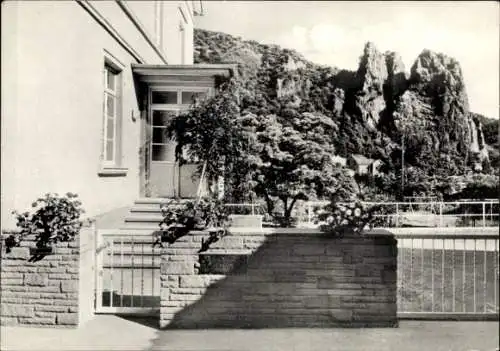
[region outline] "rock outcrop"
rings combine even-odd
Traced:
[[[379,52],[373,43],[369,42],[365,45],[363,57],[362,55],[357,73],[360,84],[358,92],[356,94],[356,106],[366,127],[375,132],[379,127],[379,123],[387,109],[392,110],[394,105],[393,101],[403,93],[407,85],[404,65],[401,58],[398,54],[391,52],[383,53]]]
[[[474,121],[469,110],[468,99],[460,65],[456,60],[445,55],[434,53],[425,49],[418,57],[411,69],[411,73],[408,83],[408,89],[398,101],[395,113],[399,117],[403,117],[404,123],[396,123],[400,132],[409,127],[417,134],[409,135],[413,138],[424,133],[432,137],[432,148],[436,151],[442,153],[456,153],[465,158],[465,162],[470,164],[476,170],[482,170],[483,165],[488,162],[488,152],[485,146],[480,121]],[[408,104],[411,104],[411,111],[408,110]],[[410,93],[412,97],[409,103]],[[424,109],[426,113],[421,113]]]
[[[340,138],[334,141],[338,154],[344,156],[354,153],[381,159],[387,164],[400,161],[402,134],[406,137],[405,147],[408,163],[430,173],[444,167],[455,172],[462,171],[467,167],[477,170],[483,169],[489,162],[488,149],[482,130],[482,122],[470,113],[465,85],[460,65],[456,60],[445,55],[425,50],[417,57],[408,76],[400,55],[394,52],[380,52],[373,43],[366,43],[356,72],[318,65],[306,60],[303,56],[293,50],[282,49],[275,45],[265,45],[252,41],[245,41],[227,34],[195,29],[195,63],[239,63],[240,77],[249,93],[244,107],[253,113],[278,114],[280,108],[295,109],[298,113],[318,112],[330,117],[339,127]]]

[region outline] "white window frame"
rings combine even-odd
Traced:
[[[117,125],[118,113],[117,109],[120,97],[117,87],[119,79],[119,75],[114,68],[107,64],[105,64],[104,71],[104,134],[103,143],[104,141],[103,150],[103,165],[110,166],[116,165],[117,161]],[[111,118],[113,125],[113,132],[112,139],[108,139],[108,127]],[[108,72],[114,76],[114,83],[112,88],[108,88]],[[112,153],[112,157],[108,159],[108,150],[107,145],[110,140],[113,144]],[[111,98],[113,105],[113,115],[108,114],[108,99]]]
[[[167,86],[163,87],[159,86],[157,87],[150,87],[149,92],[149,98],[150,106],[154,106],[158,108],[186,110],[192,104],[182,104],[182,92],[186,92],[205,93],[208,98],[213,96],[213,88],[207,87],[199,87],[195,86],[191,87],[187,86]],[[152,102],[152,96],[153,92],[177,92],[177,100],[176,104],[160,104]]]
[[[124,67],[126,67],[105,50],[103,69],[102,72],[103,121],[102,125],[101,158],[99,175],[106,176],[123,176],[127,174],[127,169],[122,167],[122,134],[123,115],[122,111],[123,97],[122,91],[123,87],[122,79]],[[108,116],[108,97],[112,97],[114,114],[113,116]],[[113,141],[113,154],[111,158],[108,157],[107,145],[108,141]],[[108,87],[108,72],[112,72],[114,79],[114,87]],[[113,124],[113,134],[112,139],[108,139],[108,124],[111,120]]]
[[[191,104],[182,104],[182,92],[194,92],[205,93],[207,98],[211,97],[215,91],[209,87],[200,87],[178,86],[158,86],[156,87],[150,87],[148,96],[149,104],[149,114],[152,118],[152,114],[153,110],[160,110],[173,112],[177,114],[181,113],[187,110]],[[163,104],[153,103],[152,96],[154,92],[177,92],[177,99],[176,104]],[[151,149],[149,160],[150,164],[153,162],[156,163],[172,163],[169,161],[154,161],[152,158],[152,148],[153,144],[152,137],[151,139],[150,145]],[[151,119],[150,125],[151,129],[151,137],[153,133],[153,124]]]

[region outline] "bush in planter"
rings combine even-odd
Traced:
[[[160,236],[156,238],[154,245],[158,244],[163,247],[162,242],[174,243],[177,239],[185,235],[194,230],[201,230],[208,231],[211,237],[206,241],[202,241],[202,247],[200,251],[205,251],[209,245],[227,234],[227,228],[229,225],[229,213],[227,208],[222,201],[211,198],[202,198],[197,201],[191,201],[179,203],[173,200],[160,206],[163,218],[159,225],[160,227]]]
[[[35,235],[36,247],[41,251],[50,252],[52,245],[61,242],[65,242],[72,241],[79,232],[82,226],[82,222],[79,217],[85,212],[81,207],[81,201],[78,200],[78,195],[73,193],[68,192],[64,197],[57,194],[46,194],[44,198],[39,198],[31,204],[34,211],[21,213],[13,211],[17,221],[18,233],[9,235],[5,240],[6,252],[10,252],[12,247],[19,246],[21,242],[26,235]]]
[[[374,227],[384,225],[385,221],[384,217],[378,217],[384,214],[382,206],[368,206],[358,201],[347,204],[340,203],[333,201],[323,208],[317,210],[316,214],[319,220],[325,222],[320,227],[321,230],[330,234],[341,237],[345,235],[361,235],[363,231],[370,230]]]

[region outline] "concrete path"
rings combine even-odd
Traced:
[[[402,350],[415,351],[425,350],[440,351],[494,351],[499,345],[498,322],[434,322],[400,321],[400,328],[390,329],[271,329],[249,330],[157,330],[155,320],[135,318],[129,320],[110,315],[100,315],[80,328],[72,330],[40,328],[1,327],[1,350],[32,351],[69,350],[132,350],[211,351],[349,351],[359,350],[382,351]]]

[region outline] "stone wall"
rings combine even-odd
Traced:
[[[1,288],[0,294],[1,298],[0,321],[2,325],[38,325],[68,327],[75,327],[79,325],[79,309],[81,296],[79,296],[80,254],[80,238],[94,229],[85,227],[75,241],[68,243],[58,243],[54,248],[54,252],[36,261],[30,253],[30,247],[34,247],[34,241],[29,239],[23,242],[21,247],[14,247],[10,253],[6,253],[3,247],[1,254]],[[86,299],[92,298],[86,295]]]
[[[161,292],[160,327],[179,328],[206,328],[229,327],[241,328],[286,327],[388,327],[397,326],[396,306],[397,292],[397,244],[393,236],[386,232],[371,233],[362,237],[337,239],[312,230],[282,230],[268,233],[234,233],[213,244],[206,253],[198,254],[202,239],[207,235],[197,233],[182,238],[163,250],[161,266]]]

